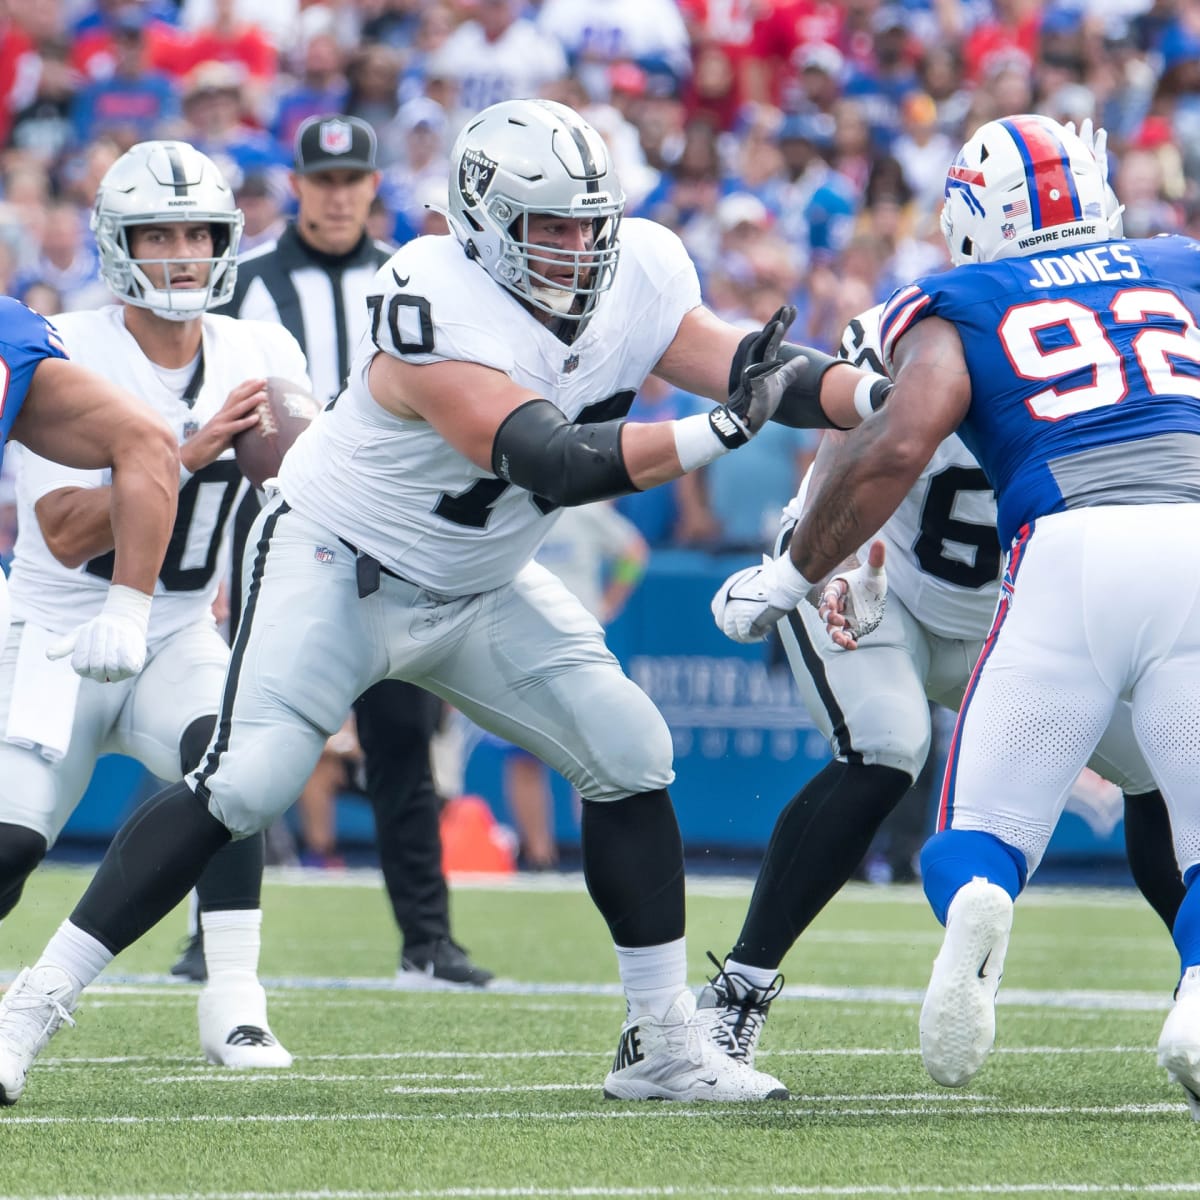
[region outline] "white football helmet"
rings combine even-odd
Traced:
[[[486,109],[465,126],[452,149],[448,216],[450,227],[467,252],[498,283],[540,311],[581,323],[589,317],[601,295],[612,286],[618,258],[617,232],[625,201],[606,145],[600,135],[571,108],[551,101],[523,99],[501,102]],[[528,240],[527,219],[530,214],[550,214],[572,219],[592,219],[594,238],[590,249],[572,253],[546,250]],[[565,260],[573,265],[573,280],[569,288],[553,281],[545,272],[561,270]]]
[[[236,259],[244,218],[234,201],[233,192],[213,162],[191,145],[177,141],[153,141],[136,144],[109,167],[100,184],[90,220],[100,257],[102,277],[123,302],[150,310],[169,320],[186,320],[229,302],[236,279]],[[146,264],[163,262],[169,279],[171,260],[132,258],[128,233],[133,226],[182,223],[207,223],[212,227],[213,257],[189,261],[209,263],[207,288],[156,288],[143,268]]]
[[[1091,148],[1074,131],[1046,117],[1026,114],[988,122],[963,146],[947,175],[941,226],[954,264],[992,261],[1062,247],[1106,241],[1113,237],[1114,198],[1107,186],[1106,164],[1102,167]]]

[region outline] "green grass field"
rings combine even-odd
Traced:
[[[788,989],[772,1009],[760,1064],[792,1087],[792,1101],[746,1106],[613,1103],[600,1094],[624,1011],[607,933],[577,880],[517,880],[511,887],[463,883],[454,890],[456,933],[504,979],[496,989],[473,995],[400,992],[391,988],[397,939],[376,877],[365,872],[306,881],[276,874],[267,885],[263,972],[271,992],[273,1027],[297,1058],[288,1073],[240,1073],[203,1065],[195,1033],[195,987],[165,981],[184,928],[181,911],[120,957],[37,1064],[20,1104],[0,1112],[0,1196],[363,1199],[381,1197],[1200,1196],[1200,1131],[1152,1051],[1176,981],[1177,961],[1165,929],[1132,892],[1034,889],[1019,902],[998,1015],[997,1050],[969,1088],[955,1093],[932,1084],[917,1054],[916,1011],[941,934],[918,889],[850,887],[834,902],[785,963]],[[0,979],[8,979],[38,951],[87,881],[85,871],[49,867],[33,878],[21,907],[0,929]],[[688,891],[692,983],[703,979],[706,948],[723,955],[739,928],[750,884],[699,878]]]

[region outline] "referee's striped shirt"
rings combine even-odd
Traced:
[[[294,335],[306,355],[316,398],[323,404],[336,397],[345,383],[357,345],[369,322],[366,300],[374,274],[395,250],[364,233],[357,246],[346,255],[327,255],[304,243],[292,221],[277,240],[258,246],[239,259],[238,276],[232,300],[222,311],[232,316],[278,322]]]

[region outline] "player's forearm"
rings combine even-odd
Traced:
[[[175,520],[179,489],[179,450],[164,427],[164,436],[145,438],[130,452],[114,462],[110,512],[115,552],[113,584],[122,584],[149,594],[153,593]]]
[[[111,550],[114,544],[111,517],[111,486],[80,488],[61,495],[54,493],[38,502],[35,508],[44,540],[54,557],[65,566],[74,568]]]
[[[928,455],[921,457],[921,449],[887,439],[885,423],[876,420],[836,449],[820,479],[813,482],[802,518],[798,524],[788,552],[795,567],[810,581],[824,578],[880,529],[916,480]]]

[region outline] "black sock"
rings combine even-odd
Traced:
[[[15,907],[21,896],[26,880],[41,862],[47,851],[47,840],[40,834],[22,825],[0,822],[0,918],[7,916]]]
[[[229,842],[220,848],[207,863],[196,885],[197,896],[201,911],[254,910],[261,908],[261,888],[265,854],[265,835],[260,832],[243,839]]]
[[[139,807],[117,832],[92,881],[70,917],[72,923],[95,938],[115,954],[134,942],[177,905],[195,884],[210,857],[231,838],[228,829],[207,811],[205,804],[181,781],[167,788]]]
[[[685,917],[683,847],[676,817],[667,791],[663,789],[606,802],[583,800],[581,819],[583,869],[589,893],[608,925],[614,942],[621,947],[645,947],[674,941],[685,935]]]
[[[1173,930],[1174,921],[1186,891],[1176,860],[1168,812],[1161,791],[1124,796],[1124,825],[1127,857],[1135,884],[1169,930]]]
[[[910,788],[912,780],[906,773],[886,766],[844,763],[836,760],[828,764],[788,803],[776,822],[758,877],[743,928],[730,956],[743,964],[776,969],[799,935],[847,881],[867,851],[877,828]]]

